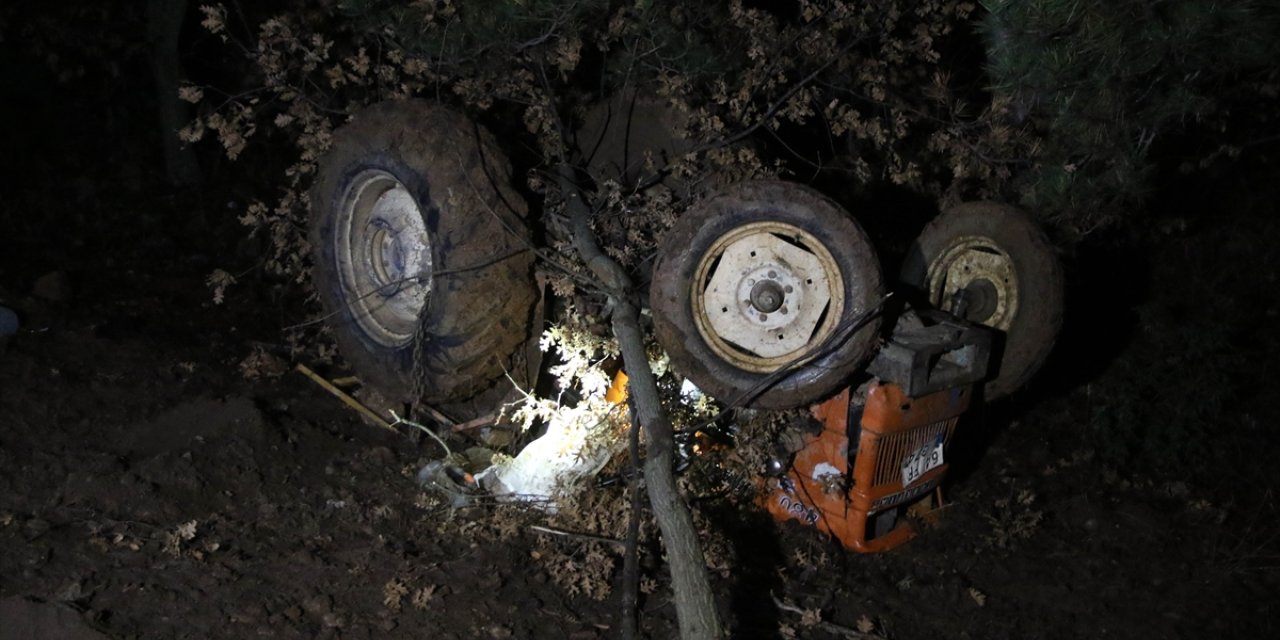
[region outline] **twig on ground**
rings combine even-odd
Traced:
[[[393,409],[390,414],[395,418],[395,422],[389,426],[404,424],[416,428],[425,433],[435,440],[444,450],[447,457],[451,458],[453,455],[451,450],[444,440],[433,431],[422,424],[401,418]]]
[[[399,433],[391,424],[367,407],[348,394],[339,389],[327,380],[320,376],[304,364],[298,363],[295,369],[312,380],[320,386],[378,426],[398,434]]]
[[[602,543],[612,545],[619,547],[625,547],[625,543],[617,539],[589,534],[572,532],[538,525],[529,525],[529,530],[540,533],[564,537],[580,539],[592,542]]]
[[[831,622],[819,620],[815,626],[826,632],[860,640],[884,640],[884,636],[877,634],[866,634],[858,630]],[[802,617],[807,612],[793,604],[788,604],[779,599],[777,595],[769,594],[777,608],[787,612],[794,613]]]
[[[451,427],[451,431],[455,433],[463,432],[493,424],[497,421],[497,414],[487,414],[463,423],[456,424]]]
[[[414,407],[426,413],[432,419],[444,425],[452,425],[457,422],[433,407],[425,403],[420,402]]]
[[[814,626],[826,632],[860,640],[884,640],[884,636],[874,633],[865,633],[856,629],[820,620]],[[771,598],[776,606],[781,610],[803,616],[806,615],[806,611],[798,606],[787,604],[783,602],[771,594]]]

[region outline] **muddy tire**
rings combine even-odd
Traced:
[[[657,339],[670,356],[672,367],[710,395],[730,405],[774,409],[802,406],[827,395],[841,384],[871,355],[877,340],[878,318],[866,313],[877,305],[882,295],[882,276],[877,256],[861,227],[841,207],[810,188],[782,181],[753,181],[738,184],[696,205],[665,235],[655,266],[650,298]]]
[[[510,169],[491,136],[461,115],[429,102],[413,100],[377,104],[365,109],[335,132],[331,149],[319,162],[316,180],[310,192],[314,281],[339,350],[362,380],[393,401],[446,403],[464,400],[486,390],[512,366],[512,357],[527,339],[536,296],[523,200],[510,187]]]
[[[901,281],[924,295],[933,306],[950,311],[957,291],[966,290],[968,297],[965,319],[1004,332],[1003,346],[998,350],[994,376],[984,387],[987,399],[997,399],[1022,387],[1041,366],[1052,349],[1062,323],[1064,282],[1061,265],[1050,241],[1027,213],[1013,206],[990,202],[965,203],[946,211],[928,225],[910,248],[901,273]]]

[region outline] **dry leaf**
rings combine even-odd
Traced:
[[[856,627],[860,633],[869,634],[875,630],[875,624],[868,616],[864,614],[856,621]]]
[[[412,599],[412,603],[415,608],[421,610],[425,610],[430,602],[435,598],[435,592],[438,588],[438,585],[431,584],[421,588],[416,591]]]
[[[383,604],[394,611],[399,611],[401,607],[401,601],[404,596],[407,595],[409,590],[407,585],[398,579],[393,578],[385,584],[383,589],[384,597]]]
[[[181,524],[175,529],[175,532],[182,540],[187,541],[191,540],[195,537],[197,530],[197,520],[192,520]]]
[[[821,614],[819,609],[804,609],[801,615],[800,624],[803,626],[813,626],[822,622]]]
[[[986,602],[987,596],[977,589],[972,587],[968,589],[968,593],[975,603],[980,607],[984,606]]]

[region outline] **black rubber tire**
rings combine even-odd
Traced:
[[[512,365],[512,358],[529,336],[537,292],[532,271],[534,259],[525,222],[526,204],[510,186],[510,168],[490,134],[474,126],[467,117],[422,99],[372,104],[335,132],[331,148],[319,163],[316,179],[310,191],[311,215],[310,239],[314,257],[314,282],[339,350],[362,380],[393,401],[442,403],[462,401],[490,388]],[[430,295],[418,317],[416,334],[407,344],[388,346],[375,341],[356,321],[351,307],[353,292],[345,291],[339,271],[335,232],[344,215],[343,200],[358,175],[373,170],[389,173],[412,195],[429,233],[432,271]]]
[[[1016,275],[1017,309],[1008,321],[1002,346],[997,353],[999,360],[994,366],[994,375],[984,386],[985,398],[992,400],[1006,396],[1024,386],[1042,365],[1051,351],[1061,327],[1064,301],[1064,285],[1062,267],[1052,244],[1028,213],[1014,206],[993,202],[973,202],[961,204],[944,212],[930,223],[912,245],[903,264],[901,282],[930,298],[928,279],[931,267],[964,237],[983,237],[1006,255]],[[946,308],[944,301],[930,299],[932,305]],[[973,318],[979,324],[983,324],[981,319]]]
[[[787,224],[809,233],[829,253],[843,280],[843,311],[834,319],[836,327],[846,327],[881,302],[883,286],[880,264],[869,239],[855,220],[837,204],[807,186],[781,181],[763,180],[740,183],[696,205],[665,235],[655,264],[650,301],[657,339],[670,356],[672,367],[708,394],[727,404],[765,409],[782,409],[804,406],[831,393],[867,360],[877,344],[879,319],[874,313],[865,324],[837,344],[805,344],[802,353],[813,354],[824,345],[828,351],[764,388],[760,387],[783,367],[779,366],[767,371],[749,369],[720,356],[698,329],[693,288],[703,256],[714,250],[716,243],[739,227],[759,222]]]

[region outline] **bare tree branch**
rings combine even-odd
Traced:
[[[590,226],[591,211],[584,200],[568,157],[570,138],[553,102],[550,110],[559,138],[556,182],[569,219],[573,245],[583,262],[606,290],[613,333],[618,341],[625,368],[629,377],[629,398],[635,417],[645,429],[647,444],[644,477],[649,499],[661,532],[670,567],[681,640],[720,640],[724,635],[707,574],[705,558],[692,517],[675,481],[674,467],[675,445],[672,423],[662,406],[655,376],[649,364],[631,278],[621,265],[602,251]],[[549,99],[555,95],[543,65],[537,63],[536,68]]]
[[[633,408],[648,437],[644,476],[650,500],[663,537],[663,543],[669,559],[681,640],[717,640],[722,637],[720,621],[706,572],[704,556],[691,515],[679,492],[673,471],[675,446],[672,424],[661,405],[655,377],[649,365],[639,321],[639,309],[632,299],[630,278],[619,264],[601,251],[590,228],[589,211],[574,182],[570,166],[561,163],[559,184],[572,222],[575,247],[592,272],[610,291],[611,321],[630,380],[630,395]]]

